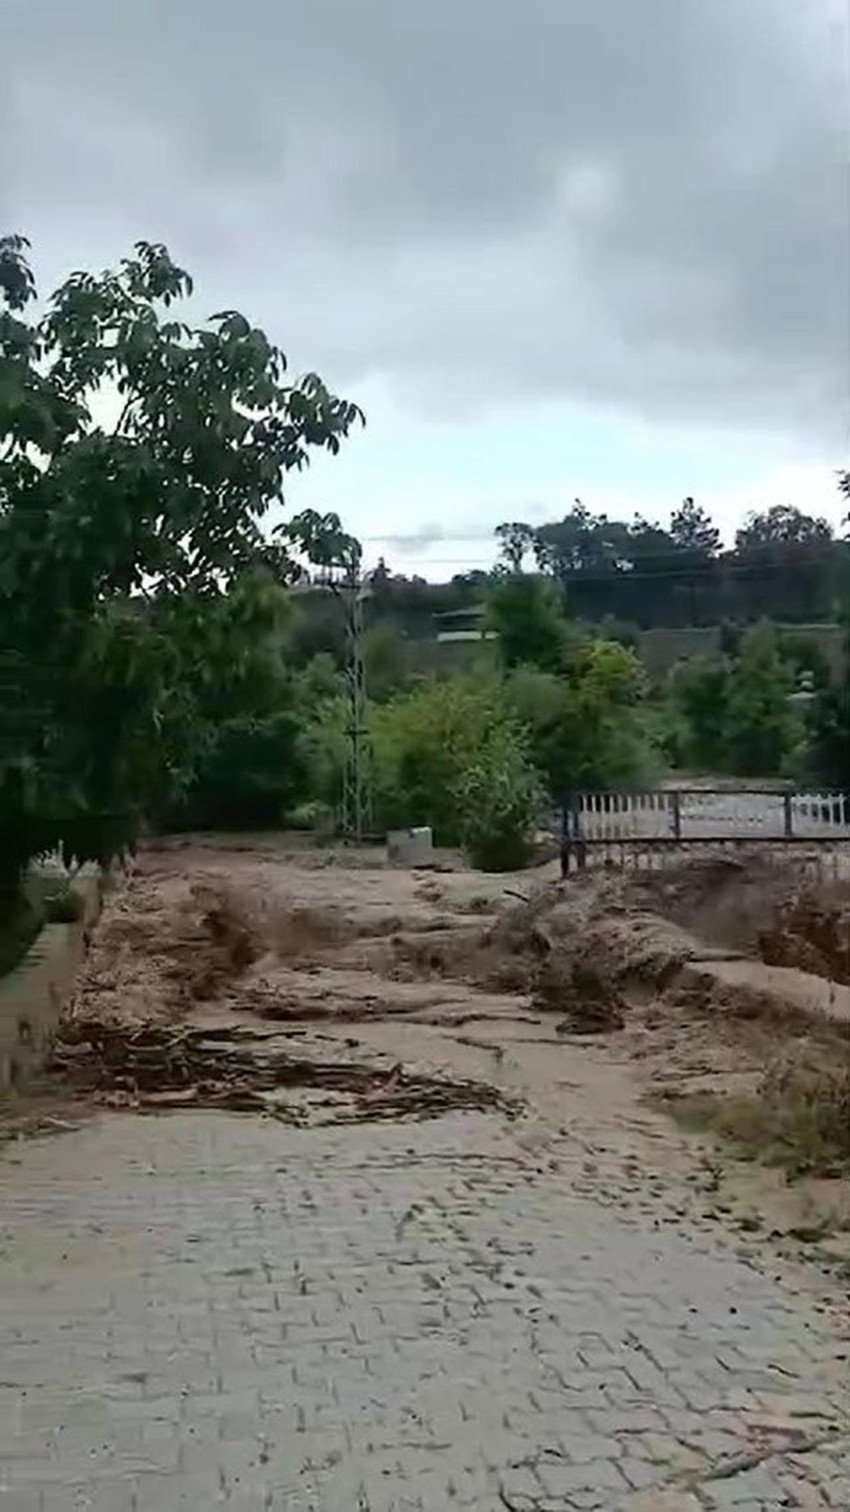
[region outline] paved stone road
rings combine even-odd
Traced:
[[[231,1512],[449,1512],[453,1509],[627,1509],[646,1512],[850,1507],[850,1367],[827,1321],[807,1295],[793,1295],[724,1252],[575,1194],[567,1165],[542,1171],[508,1131],[479,1116],[422,1124],[295,1131],[255,1119],[215,1113],[146,1118],[129,1114],[102,1117],[74,1133],[28,1144],[0,1163],[0,1502],[1,1512],[207,1512],[222,1505]]]

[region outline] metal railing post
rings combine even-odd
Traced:
[[[570,799],[564,802],[561,814],[561,836],[560,859],[561,875],[562,879],[568,877],[570,872],[571,846],[571,818]]]

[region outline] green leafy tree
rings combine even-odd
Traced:
[[[496,528],[495,534],[500,547],[500,558],[509,571],[516,573],[522,572],[526,557],[534,551],[535,533],[534,528],[524,522],[506,522]]]
[[[488,750],[511,736],[522,742],[520,726],[505,705],[501,684],[497,678],[456,677],[445,680],[431,679],[372,712],[371,729],[376,817],[384,829],[430,823],[440,844],[457,845],[464,842],[464,821],[460,787],[468,772],[486,763]]]
[[[291,610],[287,595],[263,567],[239,578],[226,593],[198,598],[188,593],[169,602],[167,620],[170,641],[180,652],[180,682],[191,713],[191,746],[182,735],[173,745],[192,752],[191,768],[175,802],[166,803],[163,820],[171,826],[245,828],[273,826],[306,795],[309,776],[299,745],[301,726],[297,682],[287,658]]]
[[[645,676],[635,655],[618,643],[592,640],[575,649],[565,672],[558,676],[528,667],[519,668],[508,678],[505,697],[516,718],[528,732],[528,751],[553,803],[560,803],[570,792],[630,785],[650,779],[657,762],[644,719]]]
[[[718,555],[721,545],[721,537],[710,516],[703,506],[697,504],[692,496],[688,496],[671,516],[670,537],[677,550],[703,560],[711,560]]]
[[[360,543],[344,530],[338,516],[334,513],[321,514],[313,510],[305,510],[277,527],[277,533],[289,541],[306,560],[310,566],[325,570],[336,569],[349,574],[358,570],[362,554]]]
[[[568,627],[560,608],[557,593],[551,584],[540,578],[517,573],[497,579],[491,591],[488,606],[488,625],[497,634],[500,661],[506,669],[527,665],[553,671],[562,666],[568,637]]]
[[[796,687],[804,682],[815,689],[826,688],[830,682],[830,664],[822,648],[814,638],[803,631],[777,630],[776,635],[778,654],[787,666]]]
[[[800,739],[800,722],[787,701],[793,689],[793,675],[780,657],[774,633],[769,625],[756,625],[743,635],[739,655],[729,674],[727,689],[724,733],[728,770],[739,776],[770,776],[780,773],[784,762]]]
[[[736,546],[739,551],[762,551],[768,548],[797,547],[823,544],[832,541],[834,533],[832,527],[823,517],[811,517],[792,505],[776,505],[763,512],[751,512],[743,525],[736,533]]]
[[[807,515],[792,505],[777,505],[762,513],[751,513],[736,534],[735,554],[730,562],[749,602],[749,615],[798,620],[821,620],[830,618],[836,594],[840,591],[842,571],[846,571],[846,547],[835,541],[833,528],[826,519]]]
[[[700,656],[687,659],[672,669],[668,677],[665,691],[675,735],[667,750],[674,763],[701,773],[723,773],[729,769],[729,756],[727,746],[727,718],[729,695],[730,661],[722,656]]]
[[[812,774],[818,782],[850,795],[850,606],[843,614],[845,630],[845,663],[842,677],[836,685],[824,684],[820,689],[810,717],[809,725],[810,741],[809,764]]]
[[[267,537],[262,524],[290,469],[303,467],[313,446],[336,452],[361,412],[331,394],[314,374],[288,383],[284,355],[237,311],[222,311],[198,328],[179,318],[180,303],[192,292],[191,280],[161,246],[143,242],[114,272],[71,274],[36,321],[25,318],[36,291],[23,237],[0,239],[0,638],[14,695],[0,725],[0,849],[7,886],[34,852],[54,845],[103,859],[131,835],[140,813],[192,761],[181,740],[193,723],[180,673],[186,642],[172,636],[177,599],[214,609],[218,596],[260,564],[285,582],[299,573],[284,536]],[[114,397],[115,420],[102,419],[109,396]],[[21,721],[25,710],[38,710],[38,721]]]
[[[657,523],[648,521],[637,515],[628,528],[628,536],[623,540],[624,554],[619,569],[625,572],[638,572],[643,577],[662,577],[669,573],[674,563],[675,547],[670,533]]]
[[[329,655],[318,655],[295,676],[296,702],[300,727],[298,750],[308,775],[306,799],[307,816],[311,825],[318,819],[321,828],[332,830],[339,807],[347,749],[347,731],[350,719],[344,676]]]
[[[780,636],[765,622],[729,637],[729,655],[691,658],[671,670],[665,690],[667,709],[665,749],[675,765],[706,773],[727,773],[738,776],[770,776],[779,774],[798,762],[804,726],[789,700],[802,669],[812,674],[815,684],[823,687],[829,676],[824,658],[804,637]]]
[[[843,495],[845,500],[850,504],[850,471],[846,470],[838,473],[838,486],[839,490]],[[843,524],[850,523],[850,510],[844,518]]]
[[[724,553],[719,532],[706,509],[689,495],[673,513],[669,529],[638,516],[630,520],[594,513],[578,500],[562,518],[534,528],[522,522],[508,522],[497,529],[501,563],[514,571],[524,563],[529,540],[538,570],[557,583],[578,618],[597,624],[610,617],[646,626],[698,624],[715,625],[726,617],[748,624],[762,616],[805,622],[831,618],[835,603],[846,598],[850,581],[850,542],[836,540],[828,522],[784,504],[749,516],[739,530],[734,551]],[[837,485],[848,500],[848,474],[840,473]]]
[[[296,675],[296,685],[299,704],[305,711],[310,712],[342,697],[344,693],[344,679],[333,657],[327,653],[318,653]]]
[[[375,703],[384,703],[401,690],[409,679],[410,672],[407,651],[404,641],[392,624],[378,622],[368,628],[363,637],[363,656],[367,693]]]
[[[567,574],[607,565],[608,555],[601,540],[600,520],[593,516],[577,498],[573,508],[559,521],[548,522],[534,530],[534,549],[538,568],[562,581]]]
[[[339,598],[326,588],[315,585],[299,587],[292,593],[293,619],[291,631],[291,654],[295,665],[304,669],[318,656],[329,656],[338,668],[342,666],[346,655],[346,629],[344,607]]]
[[[541,813],[544,807],[542,787],[529,757],[525,742],[518,730],[506,722],[480,752],[479,758],[458,780],[458,795],[463,843],[472,863],[483,870],[495,872],[520,870],[528,863]]]

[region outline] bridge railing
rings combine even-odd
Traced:
[[[562,859],[568,866],[571,854],[575,854],[580,865],[588,847],[609,845],[656,846],[696,843],[834,841],[850,840],[850,795],[832,792],[822,793],[784,792],[773,789],[681,789],[667,790],[583,792],[570,796],[561,814]]]

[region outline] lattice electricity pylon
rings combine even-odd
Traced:
[[[345,836],[361,840],[370,828],[372,813],[371,763],[366,715],[366,683],[362,644],[364,625],[364,604],[371,591],[362,579],[358,561],[344,569],[324,569],[315,580],[332,591],[342,604],[345,616],[346,650],[346,664],[344,674],[347,701],[346,744],[340,815],[340,828]]]

